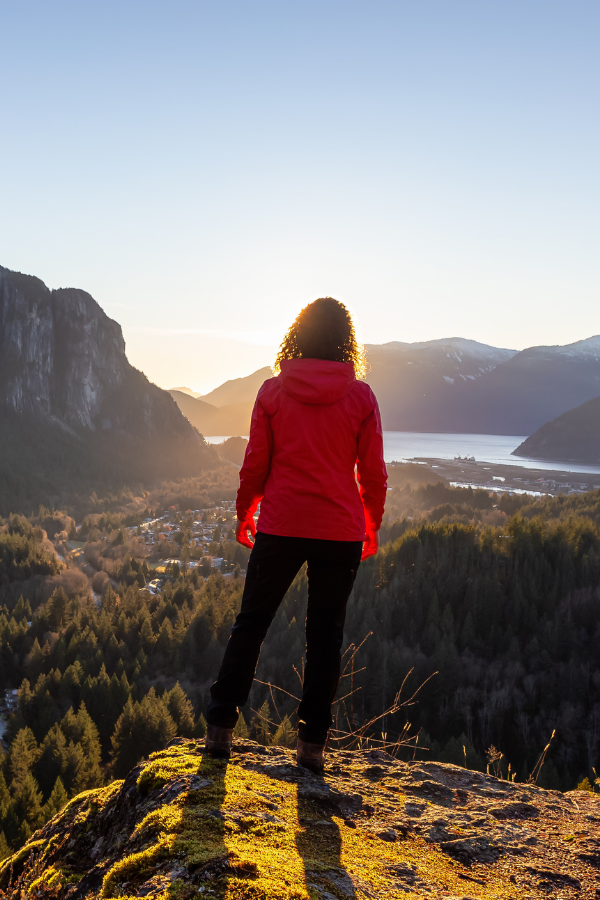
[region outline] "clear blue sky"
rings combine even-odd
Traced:
[[[349,303],[365,341],[420,340],[457,335],[507,347],[569,342],[600,332],[599,261],[600,3],[574,0],[422,0],[317,2],[98,0],[0,0],[0,265],[37,275],[49,285],[85,287],[123,327],[131,361],[164,387],[185,384],[202,391],[268,363],[285,327],[304,303],[327,293]]]

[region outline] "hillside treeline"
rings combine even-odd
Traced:
[[[15,413],[0,402],[0,515],[33,510],[40,504],[68,507],[78,518],[90,510],[90,496],[96,493],[104,497],[132,490],[138,493],[155,490],[154,485],[186,483],[193,496],[204,490],[205,484],[220,481],[234,492],[237,486],[236,466],[222,462],[217,452],[181,416],[169,397],[156,391],[139,372],[133,372],[129,386],[111,399],[112,415],[129,424],[127,429],[74,430],[49,417],[43,418]],[[161,426],[150,433],[144,414],[133,418],[127,408],[130,403],[133,410],[145,409],[150,419],[162,404],[162,412],[172,416],[171,426],[167,426],[161,414],[156,420]],[[156,405],[153,412],[138,400],[149,390]]]
[[[360,567],[347,618],[347,643],[364,644],[355,659],[354,696],[337,707],[337,726],[345,730],[385,712],[408,671],[407,695],[434,672],[412,708],[378,722],[374,736],[392,740],[409,718],[412,732],[419,732],[418,758],[438,759],[484,769],[490,745],[504,754],[500,764],[525,781],[553,732],[557,731],[538,783],[569,790],[597,767],[600,732],[600,675],[597,664],[600,636],[600,493],[535,501],[458,490],[442,485],[425,485],[410,492],[410,516],[386,523],[381,554]],[[208,693],[241,599],[243,577],[171,570],[172,577],[155,597],[139,589],[141,579],[124,579],[117,592],[110,585],[98,603],[78,579],[65,577],[40,524],[14,516],[0,525],[0,689],[19,688],[17,709],[9,720],[5,735],[9,748],[0,765],[0,849],[6,854],[77,791],[123,776],[138,760],[176,735],[202,734]],[[285,599],[264,646],[255,684],[238,731],[264,741],[293,742],[295,700],[302,664],[307,577],[301,572]],[[108,517],[104,524],[116,530],[119,520]],[[346,678],[340,693],[347,694],[351,680]],[[45,517],[49,529],[57,517]]]
[[[83,516],[94,511],[122,506],[127,499],[134,505],[136,500],[144,505],[169,505],[179,498],[194,508],[235,496],[238,480],[236,467],[222,461],[212,446],[204,446],[202,439],[174,441],[169,435],[146,437],[95,431],[75,434],[58,424],[11,412],[0,404],[0,515],[7,516],[12,512],[27,514],[42,502],[48,506],[65,508],[80,521]]]

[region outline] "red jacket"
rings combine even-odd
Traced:
[[[249,441],[240,475],[240,485],[237,496],[237,516],[242,521],[250,517],[261,503],[258,531],[274,535],[363,542],[366,528],[380,528],[388,480],[383,457],[382,427],[376,398],[368,384],[356,380],[352,364],[315,359],[295,359],[282,362],[280,375],[265,381],[258,393],[252,416]]]

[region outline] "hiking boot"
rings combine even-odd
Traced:
[[[298,738],[297,749],[297,764],[318,774],[322,773],[324,769],[324,757],[325,745],[307,742]]]
[[[205,743],[206,750],[211,757],[216,758],[228,759],[231,756],[233,729],[216,726],[212,725],[208,725]]]

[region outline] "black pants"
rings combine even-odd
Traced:
[[[258,532],[250,557],[240,612],[233,627],[216,682],[212,686],[207,718],[209,724],[230,728],[236,725],[240,707],[247,703],[262,643],[276,612],[299,569],[307,561],[308,587],[308,603],[306,623],[306,660],[302,700],[299,707],[299,736],[302,740],[315,743],[324,743],[332,721],[331,708],[340,677],[340,656],[347,603],[360,562],[362,542],[334,541],[276,536]]]

